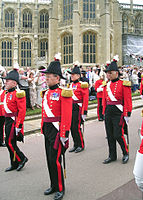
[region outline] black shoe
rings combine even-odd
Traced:
[[[6,144],[4,143],[0,143],[0,147],[6,147]]]
[[[109,157],[103,161],[103,164],[107,164],[112,162],[115,161],[116,161],[116,159],[112,159]]]
[[[122,163],[125,164],[127,163],[129,159],[129,155],[127,154],[125,155],[124,155],[122,159]]]
[[[51,187],[47,189],[44,193],[44,195],[49,195],[54,193],[55,191],[55,189],[54,189]]]
[[[74,147],[70,149],[69,152],[74,152],[77,148],[78,147]]]
[[[28,160],[29,159],[25,157],[24,159],[19,165],[17,169],[17,171],[19,171],[23,168],[25,164]]]
[[[7,172],[17,169],[17,166],[11,166],[7,168],[6,167],[5,172]]]
[[[99,121],[104,121],[103,118],[100,118]]]
[[[78,153],[84,150],[84,148],[80,147],[78,147],[75,151],[75,153]]]
[[[62,199],[64,195],[64,191],[60,191],[62,192],[56,192],[55,197],[54,195],[54,200],[61,200]]]

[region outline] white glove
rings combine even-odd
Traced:
[[[142,98],[140,99],[143,99],[143,95],[139,96]]]
[[[126,117],[124,116],[125,121],[128,126],[129,121],[129,117]]]
[[[86,115],[83,115],[81,116],[83,121],[85,121]]]
[[[63,146],[65,146],[65,142],[69,139],[68,138],[60,137],[60,140]]]
[[[16,136],[18,136],[18,134],[21,130],[21,128],[17,128],[16,126],[15,130],[16,132]]]
[[[103,88],[97,88],[97,93],[100,92],[104,91],[103,90]]]

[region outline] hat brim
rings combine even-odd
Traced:
[[[122,75],[119,70],[112,70],[104,69],[106,70],[102,70],[106,73],[110,71],[115,71],[119,73],[119,77],[120,76]]]
[[[19,80],[17,81],[14,79],[7,77],[0,77],[3,79],[8,80],[12,80],[17,82],[18,84],[19,82]]]
[[[59,76],[60,76],[61,79],[68,80],[66,78],[61,75],[54,73],[50,72],[47,70],[44,71],[40,70],[39,72],[46,74],[55,74]]]

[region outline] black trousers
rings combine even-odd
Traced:
[[[0,116],[0,144],[2,144],[4,140],[4,129],[5,117],[4,116]]]
[[[122,113],[115,105],[107,105],[105,112],[105,127],[107,135],[108,144],[109,148],[109,156],[111,159],[115,159],[117,158],[116,145],[116,141],[118,142],[122,150],[123,154],[124,155],[128,154],[128,150],[125,138],[124,139],[124,134],[125,128],[124,130],[125,125],[125,122],[123,122],[123,124],[121,126],[119,125]]]
[[[17,145],[16,137],[15,128],[15,123],[11,117],[6,117],[5,120],[5,136],[6,134],[5,142],[9,152],[10,156],[11,166],[17,167],[19,164],[20,163],[24,160],[25,156],[20,150]]]
[[[97,110],[98,120],[101,119],[105,118],[104,117],[102,113],[103,108],[102,103],[102,98],[97,98],[98,104]]]
[[[74,103],[73,105],[72,114],[72,116],[71,131],[72,139],[73,137],[74,147],[78,148],[76,147],[80,147],[84,148],[84,141],[83,134],[81,128],[81,122],[82,124],[81,115],[81,109],[78,104]]]
[[[44,122],[43,127],[43,132],[45,139],[45,146],[47,162],[48,169],[51,183],[51,187],[55,189],[55,191],[60,191],[60,192],[65,190],[64,179],[63,173],[63,169],[61,164],[62,156],[61,154],[62,150],[62,146],[60,142],[58,142],[59,140],[59,134],[57,130],[52,123],[46,122]],[[59,145],[55,145],[56,142]]]

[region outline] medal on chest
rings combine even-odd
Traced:
[[[75,90],[77,89],[77,85],[73,85],[72,87],[74,91]]]
[[[11,93],[9,99],[12,100],[13,95]]]
[[[51,93],[50,98],[51,100],[55,100],[58,101],[60,96],[60,94],[55,92],[53,93]]]

